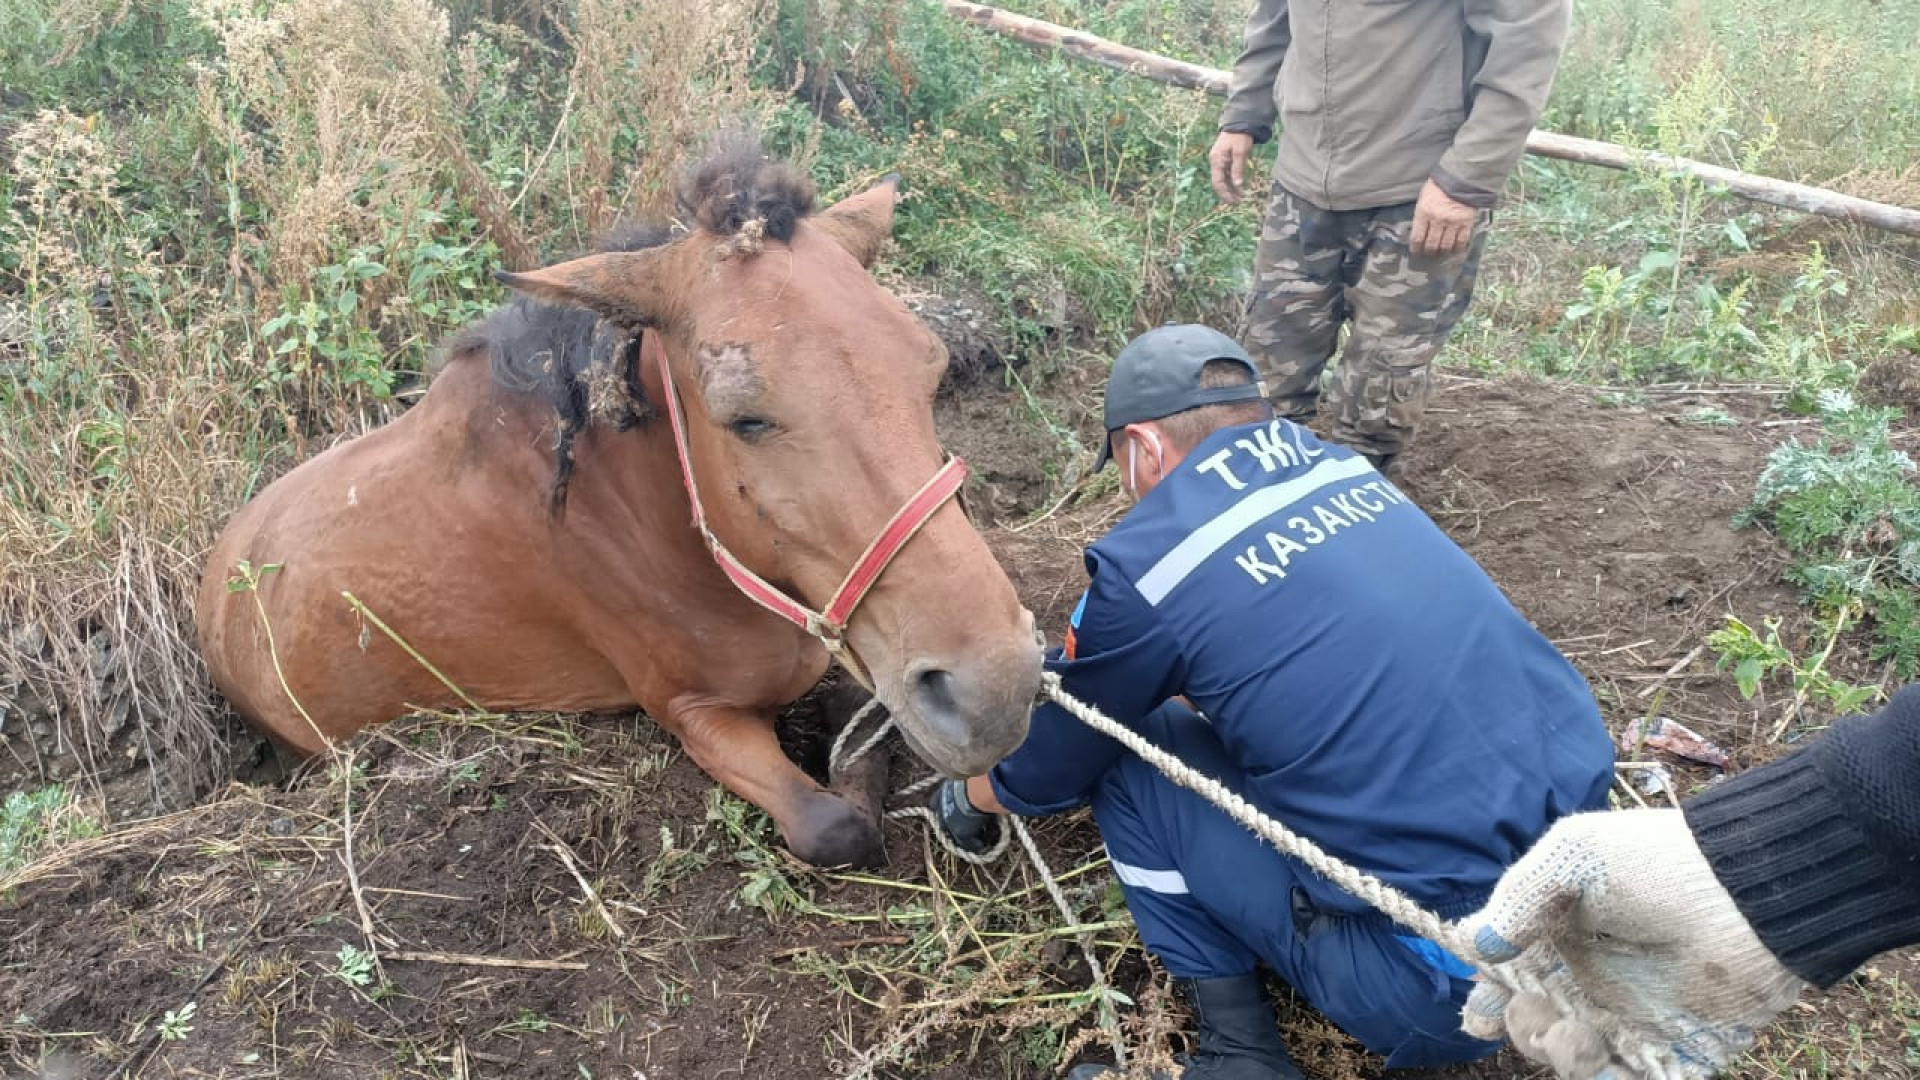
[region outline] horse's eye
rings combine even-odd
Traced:
[[[761,417],[748,415],[736,418],[729,423],[729,430],[737,437],[749,442],[756,441],[774,431],[775,427],[771,422]]]

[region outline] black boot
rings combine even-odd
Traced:
[[[1397,453],[1368,453],[1362,454],[1378,472],[1385,474],[1389,471],[1398,455]]]
[[[1175,983],[1196,1018],[1196,1049],[1180,1058],[1186,1080],[1304,1080],[1290,1058],[1278,1030],[1276,1019],[1257,974],[1208,979],[1175,979]],[[1067,1080],[1094,1080],[1112,1071],[1105,1065],[1082,1065],[1069,1072]]]

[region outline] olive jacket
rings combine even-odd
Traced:
[[[1274,179],[1299,197],[1326,210],[1372,209],[1413,201],[1430,176],[1449,196],[1474,207],[1493,207],[1546,102],[1566,38],[1572,0],[1259,0],[1248,22],[1243,50],[1234,66],[1220,130],[1248,132],[1263,143],[1281,128]]]

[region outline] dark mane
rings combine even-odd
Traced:
[[[544,399],[556,413],[555,476],[548,507],[555,518],[562,516],[574,466],[574,442],[579,432],[597,420],[621,431],[650,419],[653,411],[642,390],[638,361],[640,340],[636,331],[586,309],[546,304],[516,294],[484,320],[457,333],[446,352],[450,356],[484,349],[493,381],[505,390]],[[612,232],[598,247],[599,251],[637,250],[665,243],[671,234],[665,226],[645,226]]]
[[[447,357],[484,349],[494,383],[507,390],[544,399],[556,413],[555,476],[549,510],[557,519],[564,511],[567,492],[574,470],[574,441],[579,432],[597,421],[620,431],[645,422],[654,414],[640,384],[638,332],[586,309],[544,304],[517,294],[486,319],[459,332],[448,344]],[[670,242],[692,224],[716,236],[733,239],[742,253],[755,251],[763,237],[789,243],[797,224],[814,208],[815,188],[791,166],[767,158],[757,136],[726,135],[714,141],[703,158],[683,171],[674,189],[679,221],[618,225],[595,245],[596,252],[641,250]]]

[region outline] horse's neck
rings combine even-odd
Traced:
[[[450,359],[419,408],[427,425],[443,433],[460,469],[484,469],[497,489],[490,513],[502,514],[521,507],[529,527],[556,529],[559,543],[596,546],[617,535],[623,545],[641,544],[670,549],[685,543],[704,552],[696,533],[687,526],[692,516],[664,412],[622,432],[602,423],[591,423],[576,434],[570,450],[574,463],[562,515],[549,523],[547,512],[557,472],[555,445],[559,422],[549,402],[537,395],[509,391],[494,384],[483,353],[469,353]]]
[[[531,467],[543,448],[550,468],[553,416],[550,406],[538,397],[506,390],[493,383],[484,351],[467,351],[451,357],[433,379],[424,398],[402,420],[420,432],[412,437],[429,439],[432,449],[423,448],[426,457],[441,459],[449,471],[459,476],[474,473],[519,475]]]
[[[568,496],[568,507],[579,506],[584,514],[623,522],[629,527],[642,529],[656,542],[678,547],[679,540],[704,552],[696,531],[690,527],[692,515],[667,418],[661,412],[622,432],[600,422],[591,425],[577,436],[574,445],[575,468]]]

